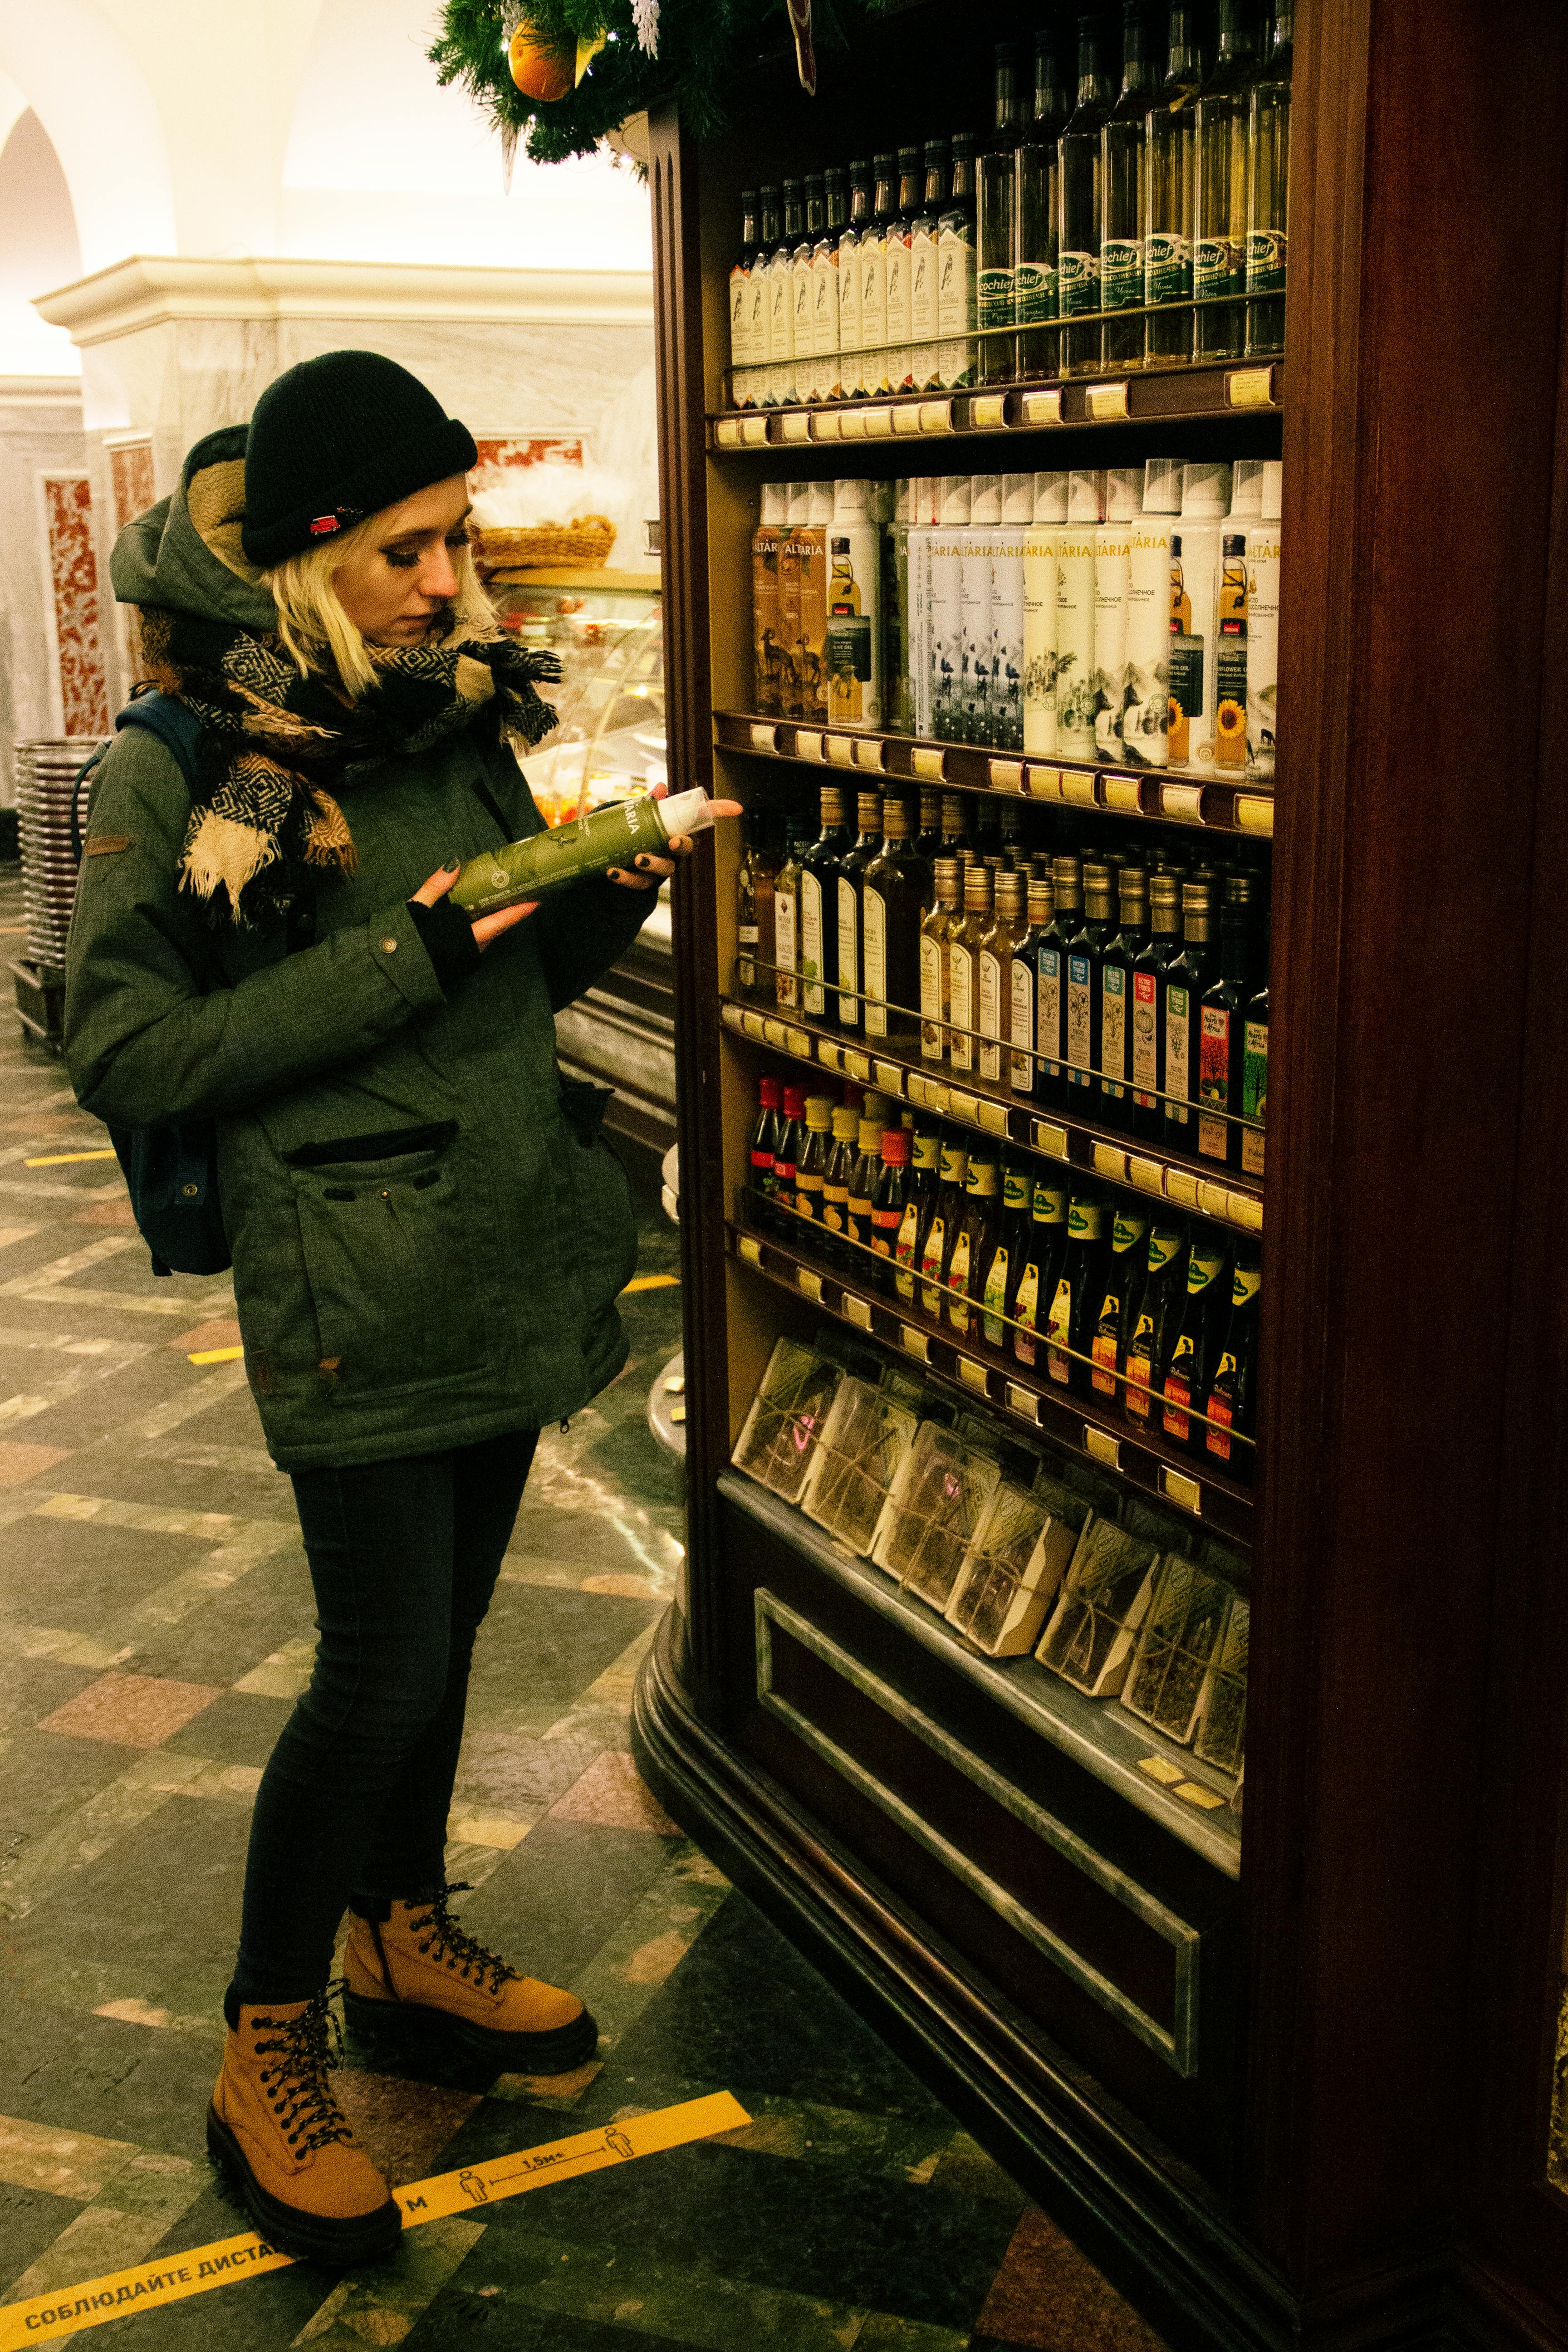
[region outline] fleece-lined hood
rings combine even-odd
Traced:
[[[245,465],[248,426],[223,427],[199,440],[186,457],[179,488],[121,531],[111,553],[110,573],[115,595],[121,604],[163,608],[224,623],[253,634],[274,631],[278,622],[273,600],[240,546],[245,506]]]

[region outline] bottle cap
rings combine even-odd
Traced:
[[[777,1109],[781,1099],[781,1081],[775,1076],[765,1076],[760,1081],[759,1098],[761,1108]]]
[[[1083,887],[1086,914],[1092,920],[1109,920],[1111,911],[1112,893],[1110,871],[1107,866],[1088,864],[1083,870]]]
[[[858,1134],[858,1113],[857,1108],[846,1106],[834,1108],[832,1115],[832,1133],[836,1142],[855,1142]]]
[[[1181,511],[1184,519],[1223,518],[1228,510],[1232,469],[1228,464],[1205,462],[1185,464],[1183,470],[1183,496]]]
[[[940,857],[934,861],[935,887],[938,899],[942,904],[958,905],[961,893],[961,860],[954,858]]]
[[[1008,525],[1028,525],[1034,519],[1035,478],[1032,473],[1007,474],[1003,477],[1002,520]]]
[[[830,1131],[834,1107],[830,1097],[819,1095],[810,1095],[805,1099],[805,1123],[810,1131],[826,1133]]]
[[[995,884],[995,904],[998,910],[1014,918],[1021,916],[1025,908],[1026,884],[1024,877],[1016,873],[1002,872],[997,875]]]
[[[791,527],[805,526],[811,519],[810,514],[812,484],[805,482],[792,482],[786,488],[786,520]]]
[[[786,520],[787,505],[787,485],[781,482],[769,482],[763,485],[760,521],[763,526],[783,527]]]
[[[1265,460],[1239,457],[1233,465],[1229,514],[1231,518],[1245,520],[1260,519]]]
[[[942,819],[944,831],[963,832],[964,824],[964,806],[962,795],[954,793],[944,793],[942,802]]]
[[[834,484],[834,521],[850,521],[866,519],[868,509],[868,494],[870,485],[860,478],[838,478]]]
[[[1027,915],[1031,925],[1047,922],[1054,908],[1054,887],[1050,878],[1031,875],[1027,882],[1026,894]]]
[[[1035,497],[1032,520],[1037,524],[1060,524],[1068,520],[1068,477],[1065,471],[1047,470],[1036,473],[1034,479]]]
[[[806,522],[812,527],[826,527],[833,522],[835,508],[835,493],[830,482],[811,482],[807,487],[807,507]]]
[[[884,1164],[892,1167],[904,1167],[910,1164],[910,1139],[909,1133],[901,1127],[885,1129],[880,1139],[880,1155]]]
[[[1282,482],[1282,465],[1279,460],[1264,461],[1260,502],[1260,516],[1263,520],[1279,522],[1281,513]]]
[[[882,796],[875,792],[862,792],[857,794],[857,804],[858,829],[863,834],[880,832],[882,822]]]
[[[843,823],[845,815],[845,793],[839,786],[825,786],[820,788],[821,822],[825,830],[836,827]]]
[[[974,524],[994,525],[1002,522],[1003,478],[999,473],[972,476],[970,520]]]
[[[804,1118],[805,1097],[804,1087],[785,1085],[784,1091],[784,1108],[786,1117],[795,1120]]]
[[[883,1130],[880,1118],[863,1117],[858,1123],[858,1149],[861,1154],[875,1157],[879,1155]]]
[[[1143,468],[1110,468],[1106,475],[1106,521],[1125,522],[1137,519],[1142,510]]]
[[[1181,511],[1184,466],[1180,459],[1159,457],[1146,461],[1142,507],[1144,514],[1175,515]]]
[[[989,911],[992,905],[992,876],[990,868],[982,862],[969,864],[965,870],[963,890],[963,904],[967,911]]]
[[[713,804],[705,791],[698,788],[670,796],[653,803],[658,821],[667,841],[680,836],[689,836],[711,828],[713,824]]]
[[[1072,469],[1068,476],[1068,520],[1071,523],[1097,523],[1102,519],[1101,492],[1102,476],[1091,470]]]
[[[894,484],[890,481],[873,480],[865,483],[867,514],[868,519],[882,523],[890,524],[894,518]]]
[[[966,476],[942,477],[938,520],[943,527],[967,524],[971,519],[971,478]]]
[[[911,832],[908,802],[889,794],[883,801],[881,820],[885,836],[888,840],[906,840]]]

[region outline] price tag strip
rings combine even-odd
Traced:
[[[731,2094],[719,2093],[426,2179],[393,2191],[407,2229],[457,2213],[472,2214],[504,2199],[745,2126],[752,2119]],[[0,2352],[13,2352],[292,2265],[294,2258],[273,2249],[257,2233],[246,2232],[0,2308]]]

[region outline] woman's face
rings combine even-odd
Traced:
[[[426,488],[374,517],[363,542],[333,576],[338,598],[348,617],[369,643],[393,647],[418,642],[458,592],[453,558],[468,539],[466,520],[471,507],[466,475],[456,475]]]

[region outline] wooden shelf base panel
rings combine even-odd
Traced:
[[[868,730],[839,730],[724,710],[714,714],[714,742],[721,749],[920,786],[1004,794],[1027,803],[1266,838],[1272,836],[1274,819],[1272,780],[1143,770],[1138,772]]]
[[[1248,415],[1281,415],[1284,396],[1284,368],[1279,359],[1130,372],[1124,376],[1047,380],[974,390],[925,392],[878,399],[810,403],[717,411],[709,419],[710,447],[726,453],[884,440],[911,442],[1110,425],[1170,423]]]
[[[858,1045],[800,1015],[769,1013],[730,999],[721,1005],[721,1023],[732,1034],[838,1075],[1027,1151],[1085,1169],[1114,1185],[1253,1234],[1263,1231],[1262,1185],[1233,1171],[1167,1153],[1055,1109],[1037,1110],[1003,1088],[964,1073],[962,1081],[948,1079],[939,1066],[923,1064],[910,1047],[880,1039]]]
[[[976,1338],[960,1343],[948,1328],[913,1304],[881,1298],[776,1240],[728,1223],[726,1246],[737,1263],[890,1350],[971,1402],[980,1399],[1011,1421],[1199,1523],[1250,1555],[1254,1507],[1249,1488],[1209,1470],[1205,1464],[1135,1428],[1121,1414],[1104,1411],[1049,1381],[1044,1370],[1005,1359]]]

